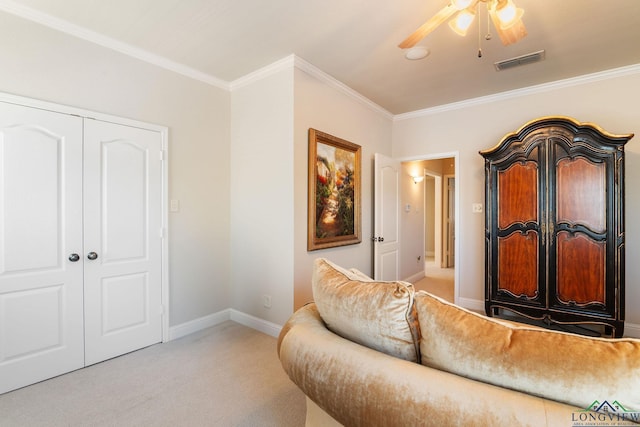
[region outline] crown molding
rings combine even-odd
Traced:
[[[628,66],[612,69],[594,73],[527,87],[476,98],[466,100],[396,115],[393,118],[394,122],[433,115],[449,111],[457,110],[525,96],[542,93],[554,90],[586,84],[640,73],[640,63]]]
[[[229,89],[232,91],[251,84],[261,80],[281,71],[292,68],[295,62],[295,55],[292,54],[263,67],[233,81],[229,85]]]
[[[232,91],[260,80],[280,71],[294,67],[300,70],[344,94],[368,108],[390,120],[394,117],[392,113],[367,98],[358,92],[301,58],[294,54],[292,54],[284,58],[231,82],[230,87]]]
[[[390,112],[353,89],[306,61],[299,57],[295,56],[295,66],[299,69],[339,91],[373,111],[383,116],[388,119],[393,120],[394,115]]]
[[[45,26],[79,38],[102,46],[148,63],[225,90],[229,90],[229,83],[216,77],[144,50],[69,22],[16,3],[10,0],[0,0],[0,10],[19,17]]]

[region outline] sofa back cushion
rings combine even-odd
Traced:
[[[468,311],[420,290],[415,297],[422,337],[421,346],[421,364],[477,380],[585,408],[596,409],[591,406],[596,402],[618,402],[628,411],[640,411],[640,340],[594,338],[501,321]]]
[[[315,259],[312,280],[313,297],[320,315],[329,330],[352,341],[387,354],[410,361],[419,362],[419,328],[414,305],[414,288],[410,283],[400,282],[385,282],[375,281],[358,271],[353,271],[342,268],[323,258]]]

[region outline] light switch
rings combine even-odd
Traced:
[[[172,199],[171,201],[170,199],[170,212],[179,212],[180,208],[180,201],[176,199]]]

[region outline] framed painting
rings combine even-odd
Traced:
[[[308,186],[308,232],[307,251],[361,243],[361,146],[314,129],[309,129]]]

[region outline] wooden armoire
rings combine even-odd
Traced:
[[[624,325],[624,249],[624,145],[634,134],[617,135],[606,132],[594,124],[582,123],[568,117],[546,117],[529,122],[517,131],[507,135],[493,148],[479,153],[485,158],[486,205],[485,248],[486,252],[485,309],[490,317],[506,311],[550,324],[587,324],[604,326],[605,334],[622,337]]]

